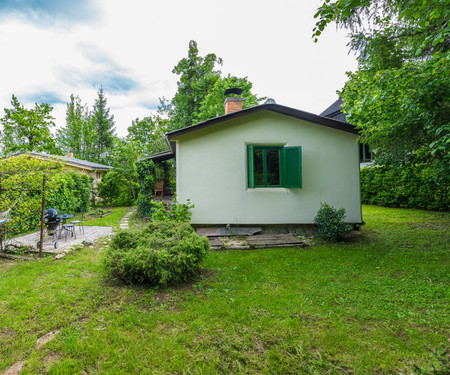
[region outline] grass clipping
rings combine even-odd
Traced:
[[[202,262],[206,257],[210,246],[206,237],[200,237],[188,223],[177,223],[169,221],[149,223],[145,228],[135,231],[123,231],[118,233],[111,242],[105,258],[105,266],[112,276],[127,283],[140,284],[145,284],[153,286],[163,286],[183,283],[198,274]]]

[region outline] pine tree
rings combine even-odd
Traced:
[[[70,101],[67,105],[66,114],[66,125],[57,131],[57,141],[59,146],[65,151],[69,151],[73,152],[75,157],[82,159],[88,160],[93,157],[92,153],[94,138],[93,124],[91,120],[87,106],[82,104],[80,98],[72,94],[70,97]]]
[[[101,163],[108,163],[110,158],[111,151],[114,143],[115,129],[114,116],[109,114],[111,108],[107,108],[107,100],[101,87],[98,92],[98,97],[95,102],[92,114],[91,115],[93,125],[96,135],[94,150],[94,159]]]

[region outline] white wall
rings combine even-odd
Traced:
[[[263,111],[234,120],[226,121],[214,126],[175,138],[177,145],[176,154],[177,192],[180,202],[189,199],[196,206],[192,211],[192,224],[311,224],[322,201],[339,208],[344,206],[347,214],[346,221],[354,223],[362,222],[360,199],[359,164],[359,150],[356,140],[356,135],[291,117],[267,111]],[[247,188],[247,148],[248,144],[265,145],[302,146],[303,188],[299,189],[275,188]]]

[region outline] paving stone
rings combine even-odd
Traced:
[[[19,375],[23,368],[25,364],[24,360],[19,362],[17,362],[10,367],[4,372],[3,371],[2,375]]]
[[[60,330],[57,330],[50,332],[42,336],[36,341],[35,346],[38,349],[44,345],[48,342],[54,339],[56,335],[60,333]]]

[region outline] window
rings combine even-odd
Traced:
[[[301,153],[301,146],[291,147],[267,146],[247,145],[248,161],[248,188],[271,187],[277,187],[298,188],[302,188]]]
[[[366,144],[361,144],[360,142],[359,146],[360,150],[360,162],[365,162],[370,161],[372,160],[372,156],[368,145]]]

